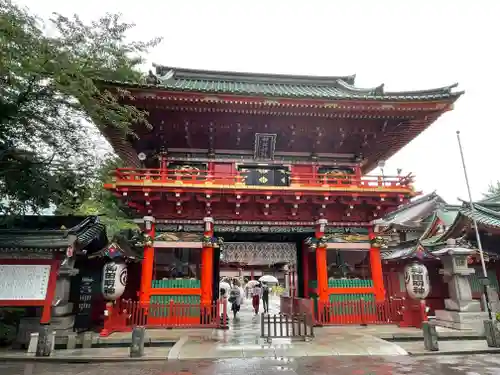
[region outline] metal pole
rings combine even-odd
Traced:
[[[477,223],[474,213],[475,213],[475,206],[474,206],[466,167],[462,145],[460,135],[460,131],[456,131],[459,148],[464,174],[466,185],[468,192],[469,199],[471,212],[472,212],[474,228],[475,228],[476,239],[480,256],[484,279],[484,280],[488,280],[488,276],[484,258],[483,248]],[[483,283],[484,299],[490,321],[492,318],[492,313],[489,304],[489,300],[487,292],[487,288],[486,283]]]

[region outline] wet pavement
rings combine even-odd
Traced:
[[[176,343],[172,346],[164,346],[146,347],[143,358],[129,358],[129,346],[117,347],[65,350],[57,350],[47,360],[72,362],[147,361],[161,361],[194,360],[203,363],[215,359],[237,359],[278,361],[282,358],[294,359],[299,358],[303,363],[305,357],[330,357],[345,358],[355,356],[362,358],[375,357],[383,357],[385,361],[390,361],[388,357],[400,358],[409,354],[438,356],[446,354],[450,355],[462,353],[468,355],[481,354],[500,355],[500,349],[488,348],[485,340],[460,340],[452,336],[446,341],[439,341],[440,352],[429,352],[425,350],[420,330],[412,329],[401,329],[394,326],[382,326],[360,327],[352,326],[326,327],[315,329],[315,338],[309,342],[293,341],[289,338],[275,339],[270,343],[264,341],[260,336],[260,316],[254,316],[250,300],[245,300],[237,319],[229,319],[229,329],[148,330],[146,335],[151,342],[159,340],[170,340]],[[35,358],[25,352],[0,351],[0,360],[15,360],[20,361],[31,360],[39,363],[40,359]],[[116,333],[106,340],[130,343],[130,333]],[[279,298],[272,298],[270,302],[270,314],[279,314]],[[417,340],[391,342],[396,336],[417,338]],[[345,359],[345,363],[350,363],[351,359]],[[441,332],[447,334],[453,332]]]
[[[318,334],[311,342],[293,341],[289,338],[273,339],[271,343],[265,343],[261,336],[260,316],[255,316],[252,310],[251,300],[247,299],[241,306],[241,310],[236,319],[229,319],[229,330],[215,330],[210,338],[190,337],[177,349],[170,352],[169,359],[233,358],[278,357],[328,356],[339,355],[407,355],[406,351],[397,345],[371,335],[367,335],[362,332],[352,332],[343,331],[333,335]],[[270,298],[269,314],[279,314],[280,308],[280,298]]]
[[[274,374],[287,375],[321,375],[325,374],[346,375],[373,375],[377,374],[392,375],[408,374],[415,375],[493,375],[500,374],[500,360],[499,356],[481,355],[466,356],[398,357],[377,357],[373,356],[349,357],[316,357],[268,359],[264,358],[232,359],[129,363],[70,364],[56,363],[8,363],[0,362],[0,375],[105,375],[118,373],[122,375],[218,375],[270,375]]]

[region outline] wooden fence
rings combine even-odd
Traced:
[[[314,337],[314,321],[311,314],[297,314],[285,315],[281,314],[277,315],[261,314],[261,337],[269,342],[274,338],[286,338],[306,340]]]
[[[128,332],[132,331],[133,327],[139,326],[147,328],[208,328],[227,327],[227,304],[220,300],[209,305],[201,304],[193,304],[179,303],[172,301],[168,303],[151,303],[135,301],[119,301],[114,306],[108,305],[103,329],[100,333],[101,336],[108,336],[114,332]]]

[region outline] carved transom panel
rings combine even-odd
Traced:
[[[240,263],[250,265],[269,265],[281,263],[287,263],[292,265],[296,264],[297,252],[295,243],[274,243],[252,242],[225,242],[223,248],[224,257],[223,261],[229,263]]]

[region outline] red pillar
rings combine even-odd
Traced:
[[[374,293],[376,301],[385,301],[385,291],[384,284],[382,267],[380,253],[380,248],[378,247],[371,246],[369,251],[370,255],[371,276],[373,281]],[[371,227],[369,230],[369,237],[370,241],[374,239],[375,235]]]
[[[309,279],[309,247],[307,246],[303,243],[302,252],[302,265],[303,285],[303,289],[304,293],[303,298],[309,298],[309,283],[308,285]]]
[[[153,246],[155,235],[155,222],[154,218],[150,216],[146,216],[144,219],[144,233],[149,239],[144,246],[144,254],[142,262],[141,280],[140,291],[139,297],[141,302],[149,302],[151,293],[152,282],[154,265],[154,246]]]
[[[212,303],[212,294],[213,272],[213,244],[207,244],[208,246],[203,245],[201,256],[201,304],[208,305]],[[213,229],[214,227],[214,222],[213,218],[209,217],[205,217],[204,220],[205,224],[204,235],[205,237],[212,238],[214,233]]]
[[[316,251],[317,282],[318,286],[318,297],[319,301],[324,302],[328,302],[328,287],[327,264],[327,251],[326,247],[317,246]],[[325,227],[327,223],[327,219],[319,219],[316,224],[315,238],[318,239],[324,235]]]
[[[60,265],[58,260],[52,262],[50,270],[49,278],[48,282],[46,295],[45,302],[43,306],[42,315],[40,320],[40,324],[49,324],[51,320],[52,305],[56,290],[57,278],[59,270]]]

